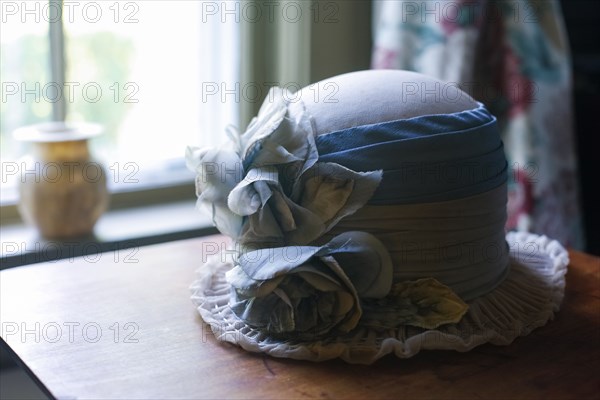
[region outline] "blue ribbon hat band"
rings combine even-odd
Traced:
[[[334,162],[356,171],[367,171],[383,169],[383,179],[368,204],[380,205],[443,201],[474,195],[494,189],[506,181],[507,165],[495,118],[480,104],[478,108],[450,114],[424,116],[356,127],[333,132],[316,137],[316,143],[321,162]]]

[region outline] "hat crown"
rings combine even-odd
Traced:
[[[295,101],[290,104],[290,115],[296,115],[304,111],[312,116],[315,136],[349,128],[434,114],[449,114],[477,108],[478,103],[466,93],[459,89],[456,83],[442,81],[414,72],[398,70],[368,70],[349,73],[329,78],[303,88],[294,97]]]

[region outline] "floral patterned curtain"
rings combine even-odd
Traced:
[[[555,0],[531,1],[508,0],[416,1],[391,0],[374,2],[374,49],[371,67],[378,69],[407,69],[433,76],[461,88],[486,105],[499,121],[509,165],[509,197],[507,229],[525,230],[544,234],[574,248],[583,248],[582,218],[579,207],[576,154],[574,145],[572,111],[572,82],[568,44],[560,7]]]

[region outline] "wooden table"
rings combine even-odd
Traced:
[[[316,363],[278,359],[245,352],[234,346],[217,342],[192,305],[188,288],[203,257],[224,242],[221,236],[213,236],[122,251],[11,269],[0,273],[2,339],[53,397],[66,399],[236,398],[493,398],[596,399],[600,398],[600,382],[596,371],[600,370],[600,259],[572,251],[565,299],[562,309],[553,322],[506,347],[484,345],[470,352],[428,351],[406,361],[388,356],[372,366],[349,365],[339,361]]]

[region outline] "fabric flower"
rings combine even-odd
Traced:
[[[346,333],[356,327],[362,315],[360,298],[383,298],[390,292],[392,279],[392,264],[390,256],[382,243],[372,235],[362,232],[347,232],[337,236],[324,246],[291,246],[251,251],[240,256],[236,266],[227,273],[227,280],[232,286],[232,297],[230,305],[235,314],[248,324],[276,336],[305,340],[313,339],[329,332]]]
[[[274,88],[269,93],[257,116],[241,136],[233,130],[228,131],[230,142],[227,147],[217,150],[205,150],[189,147],[186,157],[189,167],[198,174],[197,185],[200,206],[211,209],[215,225],[223,233],[229,235],[248,247],[259,248],[292,245],[306,245],[323,235],[342,218],[353,213],[364,205],[372,195],[381,180],[382,171],[356,172],[337,164],[319,162],[311,120],[306,112],[297,112],[291,115],[288,108],[290,93],[282,88]]]
[[[242,163],[238,154],[234,151],[227,149],[204,149],[188,147],[186,151],[186,163],[188,168],[196,172],[196,193],[198,197],[197,208],[208,210],[212,216],[213,222],[223,234],[233,237],[238,236],[242,226],[242,217],[232,212],[227,205],[227,197],[229,193],[242,179]]]
[[[380,179],[380,172],[358,173],[334,163],[318,163],[305,173],[291,181],[284,176],[277,168],[262,168],[251,171],[242,182],[233,189],[228,200],[230,209],[240,215],[248,216],[248,220],[242,230],[240,242],[252,247],[295,245],[304,245],[310,243],[328,231],[342,218],[353,213],[364,205],[371,196]]]

